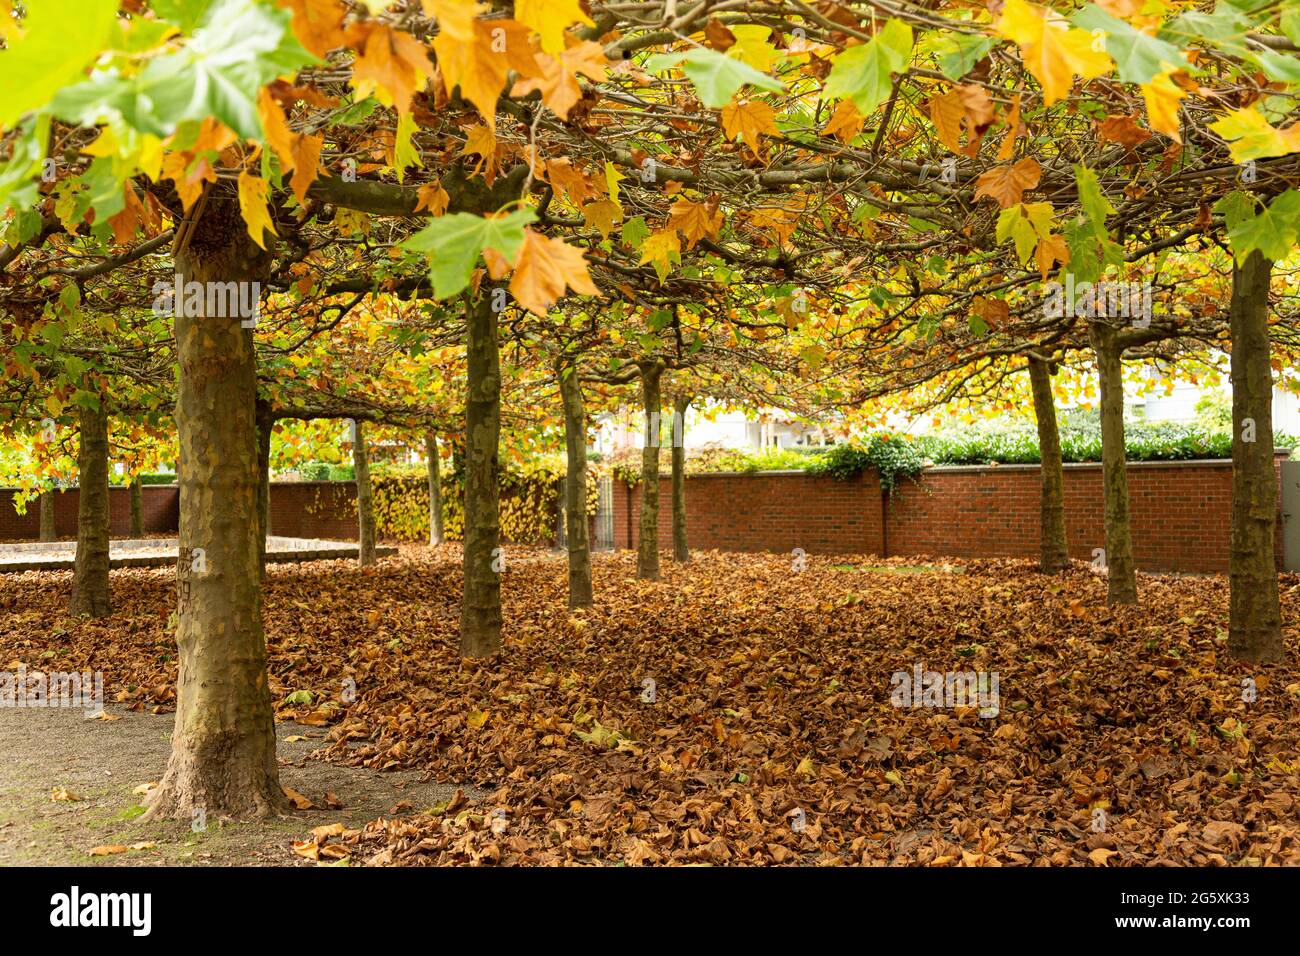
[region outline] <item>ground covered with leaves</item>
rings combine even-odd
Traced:
[[[688,566],[666,563],[661,582],[637,582],[631,553],[595,557],[596,608],[573,613],[566,608],[564,557],[544,550],[510,549],[503,581],[506,645],[496,660],[463,662],[456,650],[461,578],[459,549],[409,547],[371,570],[340,561],[270,568],[265,612],[278,717],[327,732],[315,758],[386,770],[418,771],[430,780],[480,788],[486,799],[463,796],[354,828],[322,827],[283,847],[286,855],[360,864],[505,864],[1248,865],[1300,864],[1300,677],[1294,628],[1300,613],[1300,577],[1281,581],[1288,662],[1254,669],[1226,657],[1227,580],[1142,576],[1139,608],[1109,608],[1103,580],[1082,563],[1061,576],[1041,576],[1023,561],[972,561],[960,565],[813,557],[797,572],[788,556],[699,553]],[[108,622],[71,619],[65,610],[71,572],[32,573],[0,580],[0,661],[48,670],[102,669],[108,696],[133,708],[167,711],[175,701],[171,571],[113,571],[117,614]],[[896,707],[893,674],[920,670],[998,674],[997,716],[982,716],[978,707]]]

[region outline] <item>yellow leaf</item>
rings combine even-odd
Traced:
[[[723,224],[723,215],[715,203],[694,203],[684,198],[679,198],[669,212],[668,227],[680,231],[687,240],[687,248],[691,249],[700,239],[716,237]]]
[[[238,193],[241,212],[246,224],[249,235],[258,246],[265,249],[264,232],[270,232],[273,236],[277,235],[267,207],[269,185],[266,180],[250,174],[245,170],[240,173],[238,179]]]
[[[358,100],[372,94],[384,105],[395,107],[398,113],[409,112],[414,94],[422,90],[433,75],[433,68],[428,58],[425,45],[407,32],[392,29],[378,22],[367,22],[364,40],[358,44],[359,51],[352,65],[352,83]]]
[[[474,21],[486,8],[475,0],[422,0],[422,7],[427,15],[437,20],[440,33],[460,42],[473,43]]]
[[[955,89],[942,94],[931,96],[929,103],[929,114],[939,139],[942,144],[956,154],[961,152],[960,135],[966,109],[962,95]]]
[[[89,856],[95,857],[115,855],[128,852],[129,847],[124,845],[105,845],[95,847],[88,851]]]
[[[446,91],[450,94],[459,86],[462,96],[476,107],[490,129],[495,130],[496,105],[509,71],[513,69],[523,77],[533,77],[542,74],[529,38],[528,27],[514,20],[479,21],[474,22],[474,41],[469,43],[441,34],[434,39],[433,44]]]
[[[582,74],[593,80],[603,80],[608,72],[608,61],[601,46],[593,41],[584,41],[564,50],[558,57],[543,53],[535,58],[541,72],[538,76],[522,79],[512,87],[511,96],[519,97],[535,91],[541,92],[542,103],[566,121],[569,111],[583,96],[577,75]]]
[[[474,729],[481,729],[486,723],[489,717],[489,713],[475,710],[470,712],[467,716],[467,725]]]
[[[864,120],[851,99],[846,98],[839,101],[830,119],[822,130],[820,135],[836,137],[846,144],[861,133],[864,124]]]
[[[1150,82],[1141,85],[1151,128],[1167,135],[1177,142],[1181,142],[1178,114],[1179,104],[1187,92],[1171,80],[1171,72],[1163,72],[1152,78]]]
[[[280,161],[283,169],[287,171],[293,169],[295,162],[293,147],[293,136],[289,129],[285,113],[266,87],[259,91],[257,105],[258,113],[261,120],[266,143],[273,149]]]
[[[764,134],[776,136],[780,134],[775,122],[775,115],[772,107],[760,100],[733,100],[721,109],[721,119],[725,133],[729,139],[734,139],[738,134],[756,156],[760,156],[759,135]]]
[[[595,24],[582,9],[578,0],[515,0],[514,9],[515,18],[532,29],[540,36],[542,50],[549,54],[555,54],[565,50],[565,30],[577,21],[591,27]]]
[[[1069,96],[1076,73],[1086,80],[1109,73],[1113,61],[1104,50],[1094,49],[1094,37],[1084,30],[1071,28],[1061,15],[1021,0],[1007,0],[996,26],[998,33],[1019,45],[1023,65],[1039,82],[1043,91],[1045,106]]]
[[[1234,110],[1210,125],[1210,129],[1231,143],[1230,155],[1233,162],[1287,155],[1300,149],[1300,124],[1294,124],[1284,129],[1273,127],[1254,105]]]
[[[600,295],[599,290],[591,280],[582,250],[566,243],[562,239],[545,237],[527,228],[524,239],[510,284],[510,293],[522,306],[540,316],[545,316],[550,307],[565,294],[566,286],[579,294]]]

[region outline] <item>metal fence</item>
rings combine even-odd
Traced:
[[[614,524],[612,479],[609,475],[597,479],[597,509],[594,519],[590,546],[592,550],[614,550]],[[566,510],[565,506],[567,479],[562,478],[558,483],[558,502],[556,520],[556,546],[560,549],[567,548]]]

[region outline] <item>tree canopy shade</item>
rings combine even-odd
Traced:
[[[1231,349],[1239,427],[1269,438],[1240,453],[1233,583],[1240,590],[1272,576],[1272,441],[1266,406],[1273,347],[1290,349],[1292,310],[1269,307],[1274,262],[1285,275],[1300,229],[1295,102],[1300,5],[1112,0],[1082,4],[663,0],[645,3],[443,0],[1,0],[0,347],[6,382],[0,402],[7,437],[79,422],[85,530],[78,558],[78,610],[109,614],[98,498],[112,414],[143,435],[164,426],[173,397],[181,496],[178,627],[181,667],[175,748],[152,813],[280,811],[258,586],[270,432],[275,418],[349,417],[358,423],[358,478],[365,472],[364,421],[403,425],[419,435],[462,419],[466,517],[461,652],[486,657],[501,650],[499,464],[502,415],[563,421],[573,462],[585,445],[584,388],[637,388],[646,416],[640,578],[657,578],[657,422],[666,395],[676,411],[701,394],[824,411],[921,388],[948,399],[1030,368],[1045,448],[1053,431],[1050,370],[1087,362],[1100,369],[1111,600],[1137,601],[1123,474],[1122,383],[1124,359],[1208,360],[1214,349]],[[1256,661],[1280,655],[1276,584],[1262,599],[1234,596],[1233,652]],[[571,602],[591,601],[587,550],[573,527]],[[1058,483],[1044,475],[1044,527],[1056,527]],[[1059,567],[1064,542],[1051,541],[1043,569]],[[34,489],[55,475],[56,439]],[[513,386],[526,408],[502,402]],[[683,523],[676,557],[689,557]]]

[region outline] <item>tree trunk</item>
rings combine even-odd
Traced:
[[[674,560],[678,562],[689,562],[690,556],[687,533],[687,524],[685,483],[686,459],[684,443],[685,431],[685,415],[691,403],[690,397],[679,397],[674,400],[673,443],[671,453],[672,483],[672,527],[674,551]]]
[[[256,362],[251,328],[242,328],[239,315],[191,315],[178,307],[174,325],[179,371],[176,417],[179,432],[180,550],[177,567],[179,672],[176,718],[168,767],[150,802],[149,817],[206,818],[260,816],[285,812],[289,804],[279,785],[260,588],[256,398]],[[213,198],[175,262],[184,282],[262,282],[269,259],[249,239],[233,197]]]
[[[56,540],[55,513],[55,491],[51,490],[41,493],[38,499],[40,528],[39,533],[39,540],[43,542],[51,542]]]
[[[353,453],[359,528],[359,565],[368,566],[376,563],[376,535],[373,496],[370,477],[368,448],[366,443],[364,423],[356,419],[353,423]]]
[[[1230,310],[1233,413],[1233,490],[1230,565],[1229,653],[1235,658],[1256,662],[1282,660],[1283,654],[1278,582],[1274,551],[1277,481],[1275,472],[1272,418],[1272,374],[1267,322],[1272,262],[1255,250],[1241,266],[1234,265]]]
[[[1046,573],[1055,573],[1068,567],[1069,561],[1064,510],[1062,455],[1050,374],[1049,363],[1036,358],[1029,358],[1029,370],[1039,439],[1041,484],[1040,504],[1040,570]]]
[[[658,541],[660,413],[661,406],[660,383],[663,366],[655,362],[641,367],[642,394],[645,423],[642,468],[642,501],[639,528],[637,575],[639,579],[658,580],[660,573]]]
[[[1133,556],[1127,487],[1121,347],[1114,327],[1097,322],[1090,326],[1091,339],[1097,358],[1100,376],[1100,420],[1102,444],[1105,535],[1104,555],[1108,576],[1108,604],[1137,604],[1137,592],[1135,566]]]
[[[97,407],[93,409],[82,406],[79,410],[80,429],[78,458],[79,488],[78,533],[70,610],[72,614],[86,614],[93,618],[107,617],[111,612],[109,565],[110,517],[108,466],[108,418],[105,396],[96,394]]]
[[[438,440],[435,432],[431,428],[426,434],[425,443],[427,460],[430,526],[430,546],[442,545],[445,540]]]
[[[593,591],[587,509],[587,453],[586,416],[579,374],[576,365],[557,365],[556,373],[563,405],[567,457],[565,491],[566,541],[568,560],[569,607],[590,607],[593,603]]]
[[[270,522],[270,483],[269,466],[271,438],[275,417],[274,409],[269,400],[258,397],[255,402],[255,413],[257,432],[257,463],[258,473],[257,522],[258,560],[261,578],[265,579],[266,563],[265,558],[267,539],[271,533]]]
[[[500,572],[505,569],[500,544],[499,507],[499,472],[500,382],[497,315],[491,307],[491,286],[484,285],[477,300],[468,303],[466,330],[468,376],[466,405],[463,569],[464,589],[460,627],[460,652],[465,657],[487,657],[499,651],[501,635]]]
[[[130,502],[130,536],[135,539],[140,539],[144,537],[143,493],[142,486],[138,477],[131,481],[129,488]]]

